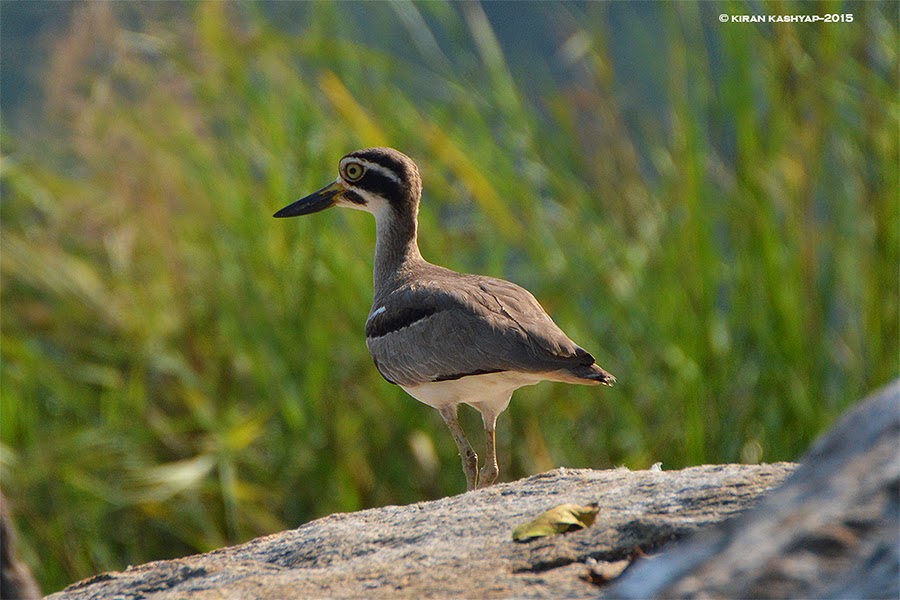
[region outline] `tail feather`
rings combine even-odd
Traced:
[[[560,370],[556,372],[559,381],[578,384],[589,385],[595,385],[600,384],[608,386],[612,386],[616,381],[616,377],[611,374],[595,363],[587,365],[580,365]]]
[[[616,378],[611,374],[595,363],[584,368],[584,373],[581,372],[581,368],[574,370],[573,374],[582,378],[598,382],[604,385],[611,386],[616,382]]]

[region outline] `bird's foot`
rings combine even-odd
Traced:
[[[496,480],[499,474],[499,468],[496,462],[485,464],[481,469],[477,483],[479,489],[491,486]]]

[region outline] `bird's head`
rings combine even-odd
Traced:
[[[338,179],[325,187],[279,210],[274,216],[279,218],[311,214],[335,206],[347,207],[371,212],[376,216],[387,214],[417,214],[422,185],[417,166],[409,157],[391,148],[377,147],[358,150],[348,154],[340,160]]]

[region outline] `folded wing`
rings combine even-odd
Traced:
[[[405,386],[412,386],[432,381],[449,380],[476,374],[509,371],[536,373],[571,372],[572,379],[586,379],[585,383],[610,383],[613,377],[595,365],[593,357],[565,335],[528,291],[510,282],[487,277],[457,274],[443,269],[433,277],[420,278],[395,290],[375,309],[366,326],[367,346],[381,374],[390,382]],[[445,280],[448,276],[454,279],[451,286]]]

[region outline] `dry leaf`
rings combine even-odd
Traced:
[[[583,506],[572,504],[563,504],[555,507],[543,513],[536,519],[528,523],[516,527],[513,533],[513,541],[522,542],[539,537],[559,534],[574,530],[586,528],[593,524],[599,511],[599,507],[596,503]]]

